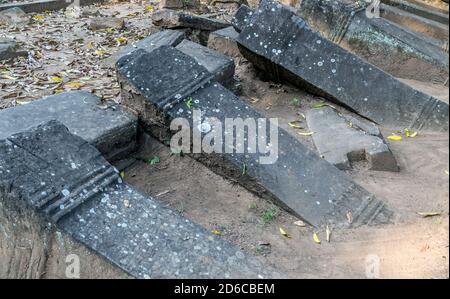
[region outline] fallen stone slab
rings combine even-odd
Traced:
[[[104,65],[110,67],[114,66],[117,61],[123,56],[132,52],[137,49],[142,49],[146,51],[150,52],[157,47],[165,45],[170,46],[176,46],[185,39],[185,34],[181,32],[173,30],[164,30],[152,34],[140,41],[134,44],[128,45],[122,48],[111,56],[107,58],[103,61]]]
[[[428,19],[437,21],[443,24],[447,24],[448,26],[449,20],[448,11],[442,10],[419,1],[403,0],[383,0],[383,2],[392,6],[397,7],[403,10]]]
[[[215,19],[208,18],[200,16],[192,15],[187,13],[164,9],[153,13],[152,17],[152,21],[154,25],[159,26],[170,29],[181,28],[190,28],[202,30],[207,31],[213,31],[225,28],[231,25],[227,23],[227,22]]]
[[[234,60],[222,54],[207,48],[203,46],[188,40],[183,40],[176,48],[179,50],[195,59],[198,63],[205,67],[210,73],[215,75],[214,79],[220,83],[225,86],[229,86],[233,83],[233,79],[235,71],[235,65]]]
[[[0,25],[17,26],[22,26],[28,24],[30,21],[30,19],[23,10],[17,7],[12,7],[4,10],[0,10]]]
[[[343,0],[330,1],[322,0],[302,0],[297,12],[308,24],[312,28],[321,33],[324,37],[363,58],[387,72],[397,77],[437,83],[444,83],[449,75],[448,71],[449,63],[448,55],[443,44],[430,37],[416,32],[383,18],[369,18],[366,13],[366,6],[358,2]]]
[[[39,13],[47,11],[51,11],[60,10],[68,7],[69,6],[74,4],[73,1],[67,0],[34,0],[36,1],[18,2],[4,4],[0,4],[0,11],[1,11],[16,7],[21,9],[27,13]],[[86,6],[105,2],[105,0],[77,0],[77,4],[81,6]]]
[[[125,25],[124,20],[125,19],[113,17],[95,17],[97,18],[92,18],[89,23],[89,29],[94,31],[110,29],[115,29],[119,30],[124,28]]]
[[[318,109],[310,109],[306,115],[307,122],[310,131],[314,132],[313,137],[314,143],[320,155],[326,160],[337,167],[342,170],[348,170],[352,168],[351,163],[366,160],[369,164],[369,169],[372,170],[397,172],[399,169],[398,165],[393,155],[388,146],[384,141],[376,125],[372,123],[367,123],[352,117],[351,118],[340,115],[337,111],[330,107],[325,107]]]
[[[380,7],[381,17],[389,20],[420,33],[422,33],[439,40],[448,43],[449,35],[449,28],[448,24],[443,24],[439,22],[428,19],[408,12],[392,6],[382,4]],[[444,47],[443,44],[439,46]]]
[[[20,49],[17,44],[13,39],[5,38],[0,37],[0,61],[3,60],[7,60],[12,59],[18,57],[26,57],[28,54],[28,52]]]
[[[373,121],[383,126],[400,129],[408,128],[418,130],[448,131],[448,104],[441,101],[429,95],[422,93],[399,81],[391,75],[326,39],[314,31],[288,7],[269,1],[263,1],[259,9],[254,12],[249,25],[242,28],[238,39],[241,49],[241,53],[258,67],[272,74],[276,80],[286,80],[311,92],[332,100]]]
[[[208,48],[212,49],[230,57],[237,57],[241,56],[237,43],[238,33],[232,26],[216,31],[210,33],[208,41]]]
[[[137,112],[143,128],[161,141],[170,140],[174,133],[170,130],[171,120],[182,118],[189,122],[191,134],[200,134],[199,140],[212,132],[218,132],[214,140],[232,138],[232,142],[213,151],[202,151],[193,153],[189,149],[183,149],[183,153],[189,154],[218,174],[226,177],[264,198],[277,202],[309,223],[318,227],[328,224],[338,226],[373,224],[389,222],[391,215],[382,202],[354,182],[345,174],[324,160],[275,124],[269,130],[268,126],[261,127],[255,136],[250,129],[240,133],[239,137],[234,133],[227,135],[221,126],[226,120],[240,118],[255,121],[264,117],[228,90],[214,80],[211,74],[191,57],[174,48],[163,46],[150,53],[138,50],[120,59],[118,63],[118,79],[122,88],[122,104]],[[266,143],[257,150],[255,146],[245,145],[245,141],[253,140],[257,136],[261,136]],[[202,111],[202,122],[198,123],[193,117],[196,110]],[[354,221],[349,225],[347,215],[352,212]],[[243,145],[243,153],[232,150]]]
[[[0,139],[4,139],[13,134],[25,131],[42,123],[55,119],[67,126],[72,133],[78,135],[92,144],[110,161],[113,161],[125,157],[135,150],[136,146],[137,122],[137,118],[132,114],[126,111],[120,106],[114,103],[102,103],[99,98],[89,92],[81,91],[72,91],[34,101],[26,105],[0,110]]]
[[[93,146],[79,137],[70,133],[68,129],[57,121],[51,121],[28,131],[16,134],[0,141],[0,192],[2,201],[8,204],[10,209],[19,209],[31,211],[54,225],[61,230],[134,277],[139,278],[278,278],[283,276],[270,268],[264,266],[255,258],[248,256],[228,243],[216,237],[205,229],[145,196],[123,183],[118,173],[101,155]]]

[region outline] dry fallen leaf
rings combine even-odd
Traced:
[[[291,121],[287,124],[291,127],[297,129],[303,129],[303,127],[302,127],[298,124],[302,122],[298,120],[293,120],[295,121]]]
[[[289,238],[291,238],[291,237],[284,229],[280,227],[279,230],[282,236]]]
[[[306,225],[303,221],[299,220],[295,222],[294,223],[294,224],[300,227],[306,227]]]
[[[313,239],[315,243],[320,244],[321,244],[321,242],[317,234],[318,233],[314,233],[313,235]]]
[[[70,82],[64,85],[66,88],[73,89],[80,89],[84,84],[77,82]]]
[[[331,231],[328,225],[326,227],[326,238],[327,242],[330,242],[331,232]]]
[[[397,134],[393,134],[387,137],[389,138],[387,139],[395,141],[399,141],[403,140],[402,136],[396,135]]]
[[[304,136],[311,136],[315,133],[313,132],[298,132],[299,135]]]
[[[440,216],[442,214],[439,212],[417,212],[417,214],[425,218],[430,217],[436,216]]]
[[[212,230],[211,233],[218,236],[222,234],[221,233],[219,230]]]

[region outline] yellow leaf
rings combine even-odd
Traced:
[[[417,214],[425,218],[428,217],[439,216],[442,214],[439,212],[417,212]]]
[[[145,7],[145,11],[150,12],[154,11],[154,7],[151,5],[149,5]]]
[[[212,232],[211,230],[212,234],[219,236],[220,234],[221,236],[221,232],[217,230],[213,230]]]
[[[121,172],[120,173],[120,177],[123,179],[125,176],[125,172],[123,171]]]
[[[302,129],[304,127],[302,127],[299,125],[297,125],[301,122],[298,120],[294,120],[296,121],[290,121],[288,124],[290,127],[298,129]]]
[[[106,51],[101,49],[97,49],[95,52],[96,55],[99,56],[103,56],[107,54],[107,53]]]
[[[123,44],[127,43],[128,39],[124,37],[117,37],[119,38],[115,38],[115,41],[119,44]]]
[[[298,132],[299,135],[304,136],[311,136],[315,133],[313,132]]]
[[[50,76],[50,81],[57,82],[61,82],[64,80],[60,77],[56,76],[52,76],[51,78]]]
[[[405,128],[405,136],[408,138],[415,138],[418,134],[418,132],[415,132],[411,133],[411,131],[409,129]]]
[[[388,139],[391,140],[395,141],[399,141],[403,140],[402,136],[397,135],[393,134],[389,136]]]
[[[289,238],[291,238],[291,237],[284,229],[280,227],[279,230],[282,236]]]
[[[418,132],[415,132],[411,134],[410,137],[411,138],[415,138],[418,134]]]
[[[57,88],[59,89],[54,89],[53,93],[56,94],[58,94],[64,92],[64,90],[62,89]]]
[[[45,18],[43,15],[35,15],[31,18],[36,21],[41,22],[46,19]]]
[[[321,242],[317,234],[318,233],[314,233],[313,235],[313,239],[315,243],[320,244]]]
[[[94,45],[92,41],[91,41],[87,43],[86,48],[89,49],[93,49],[94,47]]]
[[[112,28],[108,28],[104,30],[108,33],[111,33],[115,30]]]
[[[66,84],[65,85],[66,88],[75,89],[80,89],[83,85],[82,83],[76,82],[70,82]]]

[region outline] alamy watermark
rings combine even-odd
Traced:
[[[380,278],[380,258],[378,255],[374,254],[370,254],[366,256],[365,263],[365,274],[367,278],[372,279],[376,279]]]
[[[212,153],[225,154],[257,154],[259,164],[274,164],[278,159],[278,118],[268,118],[225,118],[223,122],[215,117],[202,117],[203,114],[201,110],[195,109],[192,112],[192,122],[185,118],[177,118],[172,121],[170,125],[170,129],[178,132],[173,135],[170,142],[171,151],[175,153],[179,152],[188,153],[204,153],[208,154]]]
[[[374,18],[380,18],[380,10],[381,0],[373,0],[366,8],[366,16],[371,19]]]
[[[70,254],[66,257],[65,261],[66,265],[65,274],[66,278],[73,279],[79,279],[80,277],[80,259],[78,255],[74,254]]]

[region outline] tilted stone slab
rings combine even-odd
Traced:
[[[231,57],[237,57],[241,56],[237,43],[238,33],[231,25],[230,27],[216,31],[210,33],[208,41],[208,48],[210,48]]]
[[[415,129],[442,131],[448,131],[448,104],[414,89],[355,55],[343,49],[316,33],[299,17],[288,7],[269,1],[263,1],[259,9],[254,12],[249,25],[244,27],[240,33],[238,41],[243,55],[258,67],[274,75],[276,80],[287,80],[314,93],[339,103],[383,126],[402,129],[407,127]]]
[[[444,24],[448,24],[449,20],[448,11],[443,10],[429,5],[425,3],[420,3],[420,1],[394,0],[383,0],[382,2],[409,12],[423,17],[428,19],[433,20],[440,22]]]
[[[150,52],[151,51],[156,48],[164,45],[171,46],[176,46],[185,39],[185,34],[179,31],[171,30],[165,30],[154,33],[140,41],[134,44],[125,46],[111,56],[105,59],[104,62],[106,65],[111,67],[123,56],[132,52],[137,49],[142,49]]]
[[[66,127],[56,121],[52,121],[27,131],[16,134],[0,141],[0,197],[3,202],[8,201],[23,209],[32,209],[56,225],[57,227],[128,273],[137,278],[279,278],[283,276],[270,268],[265,267],[256,259],[248,256],[198,225],[182,217],[174,211],[162,206],[153,199],[145,196],[122,182],[117,170],[110,165],[93,146],[79,137],[70,133]]]
[[[18,106],[8,109],[0,110],[0,139],[4,139],[13,134],[25,131],[30,128],[51,120],[58,120],[68,127],[70,131],[86,140],[95,146],[108,160],[112,161],[123,158],[135,150],[136,146],[137,122],[137,118],[132,114],[126,111],[120,106],[114,103],[102,103],[98,97],[88,92],[82,91],[71,91],[48,97],[34,101],[26,105]]]
[[[333,42],[349,50],[373,64],[392,74],[397,77],[440,83],[444,83],[448,76],[449,61],[445,46],[434,39],[401,26],[384,18],[369,18],[366,14],[366,7],[359,2],[355,3],[351,0],[338,0],[334,1],[318,0],[303,0],[297,12],[311,27]]]
[[[267,148],[276,147],[270,144],[275,138],[274,134],[279,137],[278,158],[273,164],[260,163],[267,156],[259,151],[246,149],[244,153],[224,153],[234,147],[229,145],[222,151],[216,151],[209,154],[198,153],[191,155],[217,173],[239,183],[256,194],[279,203],[313,225],[318,226],[329,224],[340,226],[348,225],[346,214],[350,211],[354,216],[353,226],[371,223],[383,223],[389,221],[391,213],[385,208],[383,203],[354,182],[346,175],[311,151],[296,139],[281,129],[270,135],[267,129],[260,128],[258,134],[264,134]],[[122,104],[138,112],[140,121],[145,129],[161,140],[166,140],[174,134],[169,130],[171,119],[183,118],[190,122],[193,131],[203,135],[216,130],[210,118],[215,118],[224,123],[225,118],[259,119],[264,117],[213,79],[206,69],[198,64],[194,59],[171,47],[161,47],[150,53],[138,50],[118,61],[118,78],[122,88]],[[202,110],[204,123],[200,124],[193,123],[193,112],[190,108]],[[233,145],[237,146],[254,137],[246,130],[240,142],[233,133]],[[224,129],[219,137],[224,140]]]
[[[449,26],[436,21],[430,20],[426,18],[410,13],[401,9],[387,5],[382,4],[380,7],[382,17],[387,19],[418,32],[425,34],[433,38],[438,39],[441,43],[437,43],[437,46],[444,47],[443,43],[448,43],[449,37]]]
[[[309,129],[314,132],[313,137],[314,143],[322,157],[329,162],[342,170],[347,170],[351,169],[351,162],[355,162],[365,160],[369,162],[369,169],[383,171],[399,171],[398,165],[393,155],[388,146],[384,141],[376,125],[364,122],[352,117],[347,117],[339,115],[337,111],[330,107],[309,110],[306,116]]]
[[[226,56],[201,45],[187,40],[183,40],[176,48],[179,50],[195,59],[198,63],[205,67],[209,72],[215,75],[215,80],[226,86],[230,85],[233,81],[235,70],[235,65],[233,59]]]
[[[231,25],[226,22],[219,20],[196,15],[193,15],[188,13],[164,9],[153,13],[152,17],[152,21],[154,25],[159,26],[166,28],[172,29],[179,28],[190,28],[207,31],[213,31],[225,28]]]

